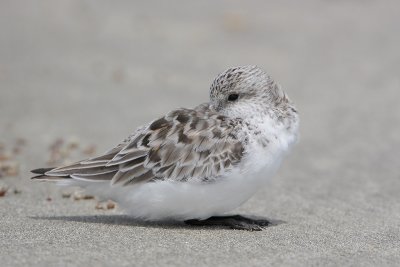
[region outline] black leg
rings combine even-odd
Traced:
[[[214,216],[204,220],[200,220],[194,219],[185,221],[185,223],[189,225],[202,226],[224,226],[228,227],[232,229],[244,230],[253,231],[260,231],[271,223],[265,219],[254,219],[246,217],[239,215],[229,215],[227,216]]]

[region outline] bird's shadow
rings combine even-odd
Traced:
[[[85,215],[83,216],[30,216],[29,218],[37,220],[64,221],[72,222],[89,223],[111,225],[116,225],[138,227],[144,227],[166,229],[178,229],[197,230],[201,229],[216,230],[226,229],[231,230],[231,229],[218,226],[196,226],[188,225],[183,222],[169,221],[149,222],[133,218],[127,215]],[[254,219],[267,219],[270,223],[269,227],[276,226],[287,222],[280,220],[276,220],[263,217],[255,216],[245,216]]]
[[[182,222],[169,221],[155,222],[148,222],[136,219],[131,217],[127,215],[83,215],[79,216],[32,216],[28,218],[39,220],[62,221],[72,222],[76,222],[94,224],[117,225],[125,226],[140,227],[165,228],[190,228]]]

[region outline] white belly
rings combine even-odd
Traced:
[[[266,153],[260,149],[245,161],[237,171],[218,181],[209,183],[164,181],[152,182],[139,185],[129,186],[124,187],[118,186],[110,186],[109,182],[101,183],[91,183],[79,184],[89,192],[93,194],[114,200],[130,215],[136,218],[153,221],[169,219],[179,220],[196,219],[205,219],[212,216],[224,214],[238,207],[246,201],[266,183],[264,182],[275,173],[281,160],[281,156],[275,155],[265,156],[258,153]]]

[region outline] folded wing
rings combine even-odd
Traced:
[[[142,129],[118,146],[101,156],[78,162],[74,164],[53,169],[40,169],[32,171],[40,175],[33,178],[48,180],[73,179],[89,181],[109,181],[113,184],[128,185],[159,180],[166,180],[185,181],[190,180],[207,181],[214,180],[232,169],[235,164],[239,163],[243,156],[244,150],[243,145],[238,139],[236,133],[241,123],[210,111],[203,106],[196,109],[178,109],[171,112]]]

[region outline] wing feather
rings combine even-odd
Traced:
[[[157,180],[166,180],[185,181],[189,180],[208,181],[218,178],[227,172],[243,158],[244,146],[237,137],[237,133],[241,126],[241,121],[227,118],[210,110],[207,105],[202,105],[194,109],[180,109],[172,111],[165,116],[154,121],[146,127],[142,127],[138,131],[116,147],[103,155],[66,166],[53,169],[44,173],[43,178],[47,175],[53,177],[62,177],[88,181],[109,181],[113,184],[129,185]]]

